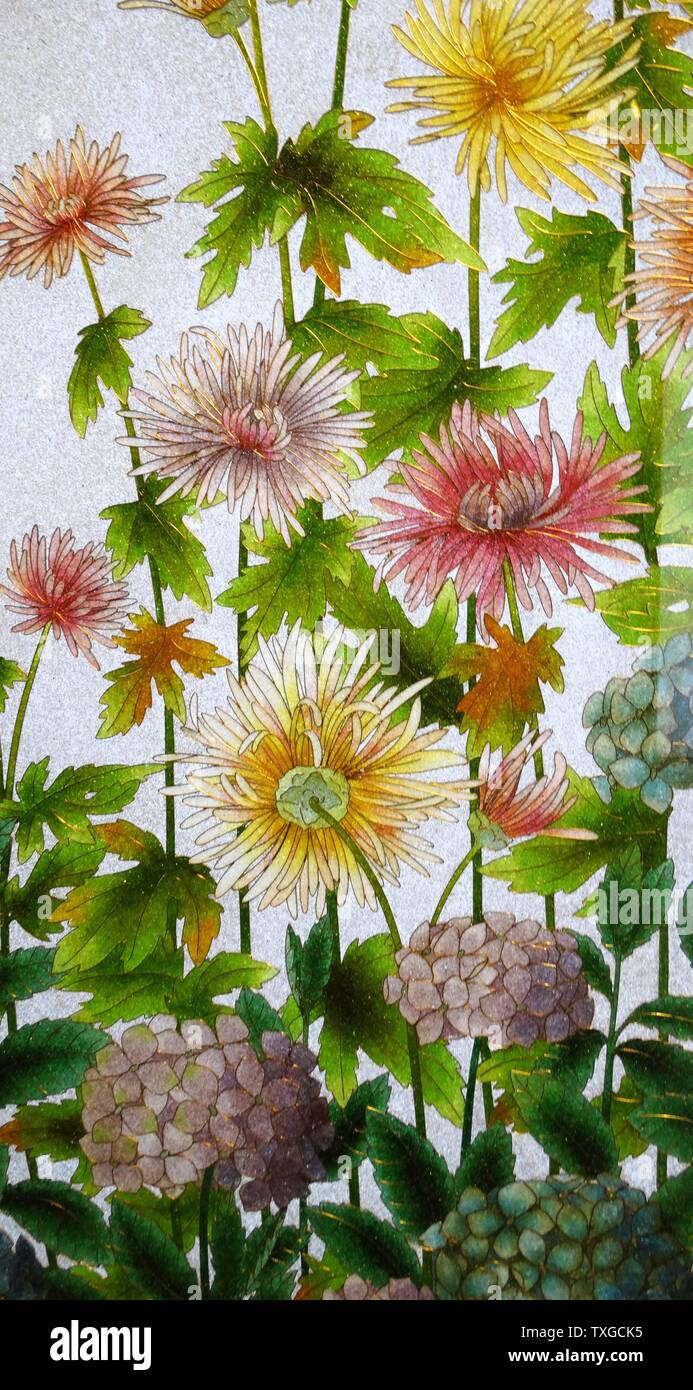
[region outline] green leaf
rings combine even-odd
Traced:
[[[324,1242],[327,1251],[345,1265],[349,1271],[381,1287],[392,1278],[409,1278],[419,1286],[422,1280],[421,1267],[404,1236],[387,1222],[380,1220],[370,1213],[350,1206],[324,1203],[317,1209],[309,1208],[309,1221],[317,1237]]]
[[[163,770],[156,762],[134,766],[90,764],[76,768],[65,768],[47,788],[49,761],[47,756],[39,762],[30,764],[17,787],[15,808],[18,822],[17,835],[18,855],[21,863],[44,848],[44,826],[48,828],[57,840],[68,839],[94,842],[91,817],[111,815],[120,811],[133,800],[145,779]]]
[[[262,1036],[265,1031],[284,1033],[288,1032],[281,1017],[262,995],[254,993],[248,988],[242,988],[236,1004],[236,1012],[247,1026],[249,1035],[248,1041],[259,1057],[263,1058]]]
[[[174,1205],[180,1224],[182,1248],[185,1252],[191,1252],[199,1235],[199,1206],[200,1190],[195,1184],[189,1184],[180,1196],[173,1199],[144,1187],[134,1194],[114,1193],[111,1205],[115,1202],[126,1205],[133,1213],[150,1221],[168,1238],[171,1234]],[[213,1191],[210,1204],[210,1211],[213,1221],[222,1193],[218,1191]]]
[[[382,585],[376,593],[373,589],[374,572],[361,555],[356,558],[349,585],[330,579],[327,583],[327,597],[336,619],[352,632],[374,631],[379,635],[382,665],[386,676],[389,665],[397,669],[397,681],[403,687],[439,675],[448,661],[456,640],[458,602],[452,582],[447,582],[437,597],[425,626],[416,627],[410,622],[401,606]],[[456,722],[455,710],[459,697],[459,684],[455,678],[436,679],[420,693],[423,724],[436,723],[447,725]]]
[[[504,1093],[499,1110],[500,1118],[513,1124],[517,1133],[525,1132],[527,1127],[515,1099],[515,1082],[518,1077],[520,1085],[523,1078],[543,1074],[574,1090],[582,1091],[592,1077],[598,1056],[606,1043],[606,1038],[598,1029],[580,1030],[560,1043],[538,1042],[527,1048],[516,1045],[496,1051],[479,1067],[478,1078],[481,1083],[488,1083],[501,1089]]]
[[[21,1027],[15,1034],[6,1037],[0,1044],[0,1106],[21,1104],[29,1100],[38,1100],[70,1090],[81,1082],[85,1072],[107,1040],[102,1033],[71,1021],[45,1019]]]
[[[619,1163],[630,1157],[638,1157],[648,1149],[648,1142],[637,1132],[631,1121],[631,1112],[642,1102],[642,1097],[625,1074],[618,1090],[612,1097],[610,1123],[616,1144]],[[596,1109],[601,1110],[602,1096],[596,1096],[592,1102]]]
[[[667,45],[687,36],[691,28],[689,21],[667,14],[653,13],[633,18],[629,34],[607,52],[606,67],[609,72],[621,62],[626,51],[636,38],[640,44],[637,63],[615,79],[615,87],[629,90],[632,95],[619,110],[619,132],[623,143],[639,155],[642,147],[650,141],[662,155],[672,155],[691,163],[691,152],[688,147],[686,115],[691,105],[686,93],[691,84],[691,61],[689,55]],[[692,13],[690,7],[683,6],[688,14]],[[643,116],[647,116],[647,127],[643,123]]]
[[[406,315],[399,321],[412,342],[402,353],[401,365],[396,368],[384,368],[378,376],[370,378],[362,384],[361,407],[374,413],[374,426],[368,430],[365,457],[368,466],[373,467],[389,457],[394,451],[419,447],[421,436],[438,437],[441,424],[448,424],[453,404],[469,400],[477,411],[506,413],[510,407],[518,409],[535,403],[552,378],[552,373],[530,369],[527,365],[509,367],[475,367],[465,357],[463,340],[458,330],[450,328],[432,313]]]
[[[122,966],[126,973],[136,970],[158,946],[167,932],[167,910],[169,903],[176,902],[177,919],[183,921],[183,940],[194,963],[204,959],[220,929],[222,908],[215,894],[215,884],[208,869],[181,856],[170,859],[155,837],[125,822],[99,827],[110,851],[125,860],[135,861],[137,867],[114,873],[101,875],[72,891],[53,913],[53,921],[68,922],[73,929],[61,941],[56,954],[56,969],[70,971],[92,970],[117,949],[122,950]]]
[[[293,1299],[296,1282],[296,1265],[304,1245],[304,1241],[300,1231],[296,1228],[283,1226],[278,1234],[262,1273],[256,1281],[252,1295],[253,1301],[265,1302],[276,1301],[289,1301]]]
[[[613,995],[611,972],[605,959],[598,947],[589,936],[577,933],[571,929],[571,933],[577,944],[582,963],[584,977],[589,987],[600,993],[611,1002]]]
[[[36,994],[47,990],[55,986],[56,982],[52,972],[54,950],[38,947],[15,951],[0,959],[0,1012],[7,1008],[8,1004],[17,1000],[25,1000]]]
[[[653,545],[661,542],[665,524],[668,533],[670,525],[661,510],[663,502],[673,488],[682,483],[689,487],[693,468],[693,443],[689,426],[693,410],[684,407],[693,386],[693,382],[683,375],[693,361],[693,351],[682,353],[670,375],[665,380],[662,375],[669,349],[666,344],[652,359],[639,358],[635,367],[624,367],[621,377],[622,390],[628,416],[628,425],[623,425],[616,410],[609,400],[607,389],[594,362],[589,366],[579,406],[584,414],[585,433],[595,440],[606,432],[607,439],[602,461],[603,466],[624,455],[640,453],[642,466],[634,481],[647,487],[646,501],[654,509],[642,517],[639,524],[641,537]],[[685,539],[684,527],[676,525],[677,534],[667,533],[666,540]]]
[[[173,1011],[173,997],[177,984],[176,973],[181,966],[166,939],[136,969],[126,972],[123,964],[122,951],[114,950],[92,969],[67,971],[60,979],[59,986],[63,991],[92,995],[90,999],[81,1002],[72,1015],[75,1021],[99,1024],[106,1028],[114,1024]],[[181,1017],[203,1017],[200,1013],[183,1008],[180,1012]]]
[[[631,1039],[617,1047],[617,1054],[633,1084],[647,1097],[650,1093],[684,1095],[693,1093],[693,1053],[666,1041]]]
[[[668,914],[674,882],[673,862],[668,860],[643,874],[642,845],[635,843],[619,855],[609,866],[600,888],[597,926],[605,946],[624,960],[649,941]]]
[[[5,1188],[1,1203],[2,1211],[50,1249],[75,1260],[86,1260],[95,1264],[107,1263],[110,1257],[109,1233],[102,1214],[96,1205],[66,1182],[32,1179]]]
[[[221,952],[190,971],[182,981],[175,981],[171,995],[172,1010],[180,1017],[199,1018],[212,1023],[223,1010],[215,1001],[224,996],[245,988],[255,990],[277,975],[277,968],[240,952]]]
[[[212,611],[212,599],[206,578],[213,573],[202,544],[185,523],[185,518],[195,511],[194,501],[174,497],[162,503],[157,500],[165,488],[162,483],[148,479],[138,487],[138,501],[111,506],[100,513],[101,518],[110,521],[105,543],[114,560],[114,577],[121,581],[137,566],[153,559],[156,563],[162,585],[171,591],[176,599],[188,598],[204,611]]]
[[[567,304],[578,297],[577,311],[594,315],[597,329],[610,347],[615,346],[618,309],[609,306],[623,284],[627,235],[602,214],[591,212],[581,216],[566,214],[554,208],[551,221],[528,209],[518,208],[516,214],[521,227],[529,240],[524,262],[511,259],[505,268],[492,277],[495,283],[512,285],[502,302],[508,306],[500,316],[488,353],[489,358],[501,355],[519,342],[526,343],[544,327],[551,328]],[[540,257],[526,265],[528,257]]]
[[[255,1290],[268,1264],[286,1216],[285,1209],[269,1215],[265,1221],[248,1236],[245,1256],[246,1278],[246,1286],[249,1291]]]
[[[557,1078],[542,1076],[521,1076],[515,1073],[513,1080],[515,1101],[529,1132],[551,1159],[559,1163],[570,1173],[591,1176],[614,1170],[617,1165],[616,1147],[612,1133],[601,1116],[579,1091],[571,1088]]]
[[[367,1158],[366,1127],[369,1110],[385,1111],[389,1102],[391,1092],[388,1077],[383,1074],[371,1080],[364,1081],[353,1091],[344,1107],[333,1100],[329,1106],[330,1119],[335,1131],[334,1139],[328,1151],[321,1154],[321,1159],[325,1167],[328,1180],[333,1181],[344,1175],[340,1172],[341,1160],[349,1159],[355,1169]]]
[[[332,961],[334,936],[331,922],[327,913],[312,927],[304,945],[290,926],[287,928],[286,949],[287,973],[293,993],[303,1017],[309,1018],[329,980]]]
[[[429,188],[399,168],[396,158],[382,151],[358,147],[354,141],[374,120],[364,113],[330,111],[314,126],[306,125],[296,141],[290,139],[279,152],[276,131],[263,131],[256,122],[224,123],[233,143],[235,159],[224,155],[178,198],[210,207],[228,196],[189,255],[212,255],[205,268],[198,307],[206,307],[224,293],[233,294],[241,265],[248,267],[254,249],[262,245],[267,233],[274,244],[305,217],[306,224],[300,251],[302,270],[312,269],[337,297],[341,292],[341,270],[351,264],[345,236],[353,236],[373,257],[405,272],[445,261],[486,269],[480,258],[450,227],[434,206]]]
[[[234,37],[242,26],[248,19],[250,12],[248,0],[226,0],[226,3],[206,16],[200,16],[201,21],[211,36],[215,38],[221,38],[228,35]]]
[[[138,1214],[122,1201],[117,1199],[111,1205],[111,1239],[115,1258],[129,1273],[133,1281],[147,1299],[187,1301],[190,1287],[196,1282],[196,1277],[184,1256],[176,1247],[172,1240],[163,1234],[156,1223]]]
[[[673,1094],[658,1095],[649,1093],[631,1113],[631,1121],[637,1132],[658,1148],[686,1163],[693,1163],[693,1097]]]
[[[65,1100],[55,1103],[45,1102],[35,1105],[25,1105],[18,1108],[11,1119],[0,1131],[0,1142],[8,1144],[34,1158],[47,1155],[55,1162],[70,1160],[78,1156],[80,1139],[84,1136],[84,1127],[82,1123],[82,1104],[77,1100]]]
[[[326,299],[322,304],[312,307],[306,316],[294,325],[291,335],[293,346],[305,359],[320,351],[329,359],[343,355],[348,369],[364,372],[369,365],[380,372],[402,368],[405,364],[413,368],[418,364],[429,371],[435,370],[436,358],[433,353],[422,353],[415,331],[410,331],[409,320],[416,325],[416,316],[396,317],[386,306],[378,304],[363,304],[358,301]]]
[[[0,1145],[0,1201],[4,1192],[9,1166],[9,1151],[7,1147]]]
[[[490,1129],[479,1132],[467,1151],[455,1176],[454,1183],[456,1193],[461,1194],[469,1186],[487,1192],[513,1181],[515,1168],[511,1137],[500,1125],[494,1125]]]
[[[557,822],[557,827],[585,829],[596,835],[594,840],[565,840],[541,835],[516,845],[510,854],[485,865],[482,872],[491,877],[507,881],[514,892],[548,894],[575,891],[604,865],[616,858],[624,844],[639,844],[647,854],[660,849],[662,817],[645,807],[637,795],[617,787],[609,804],[603,802],[591,780],[569,771],[570,793],[577,801]]]
[[[396,1227],[411,1238],[416,1239],[433,1223],[444,1219],[454,1204],[453,1182],[447,1166],[427,1139],[421,1137],[414,1128],[393,1116],[371,1111],[367,1119],[367,1135],[368,1155],[373,1164],[375,1178],[383,1201],[393,1217]]]
[[[26,681],[26,674],[17,663],[9,659],[0,657],[0,713],[4,712],[6,705],[9,691],[15,684]]]
[[[105,847],[101,842],[86,843],[70,840],[62,840],[40,855],[23,885],[15,876],[8,885],[6,900],[11,919],[17,921],[24,931],[42,941],[60,929],[51,921],[51,915],[60,901],[55,895],[55,889],[63,887],[74,887],[92,878],[97,871],[105,855]]]
[[[212,1298],[225,1301],[240,1301],[247,1292],[247,1280],[245,1264],[246,1237],[242,1220],[237,1207],[234,1194],[230,1192],[220,1192],[211,1231],[210,1245],[214,1272],[214,1280],[211,1291]]]
[[[132,360],[122,345],[122,340],[131,339],[147,331],[151,324],[140,312],[123,305],[115,309],[104,318],[80,331],[75,363],[68,384],[70,414],[73,426],[80,436],[84,437],[89,421],[94,422],[104,402],[99,383],[107,390],[113,390],[120,401],[125,403],[131,383]]]
[[[688,996],[664,995],[653,1001],[639,1005],[626,1019],[622,1024],[619,1031],[623,1031],[628,1027],[634,1025],[665,1032],[670,1035],[683,1040],[689,1041],[693,1040],[693,999]]]
[[[622,645],[638,646],[663,642],[670,636],[689,631],[693,623],[693,567],[661,566],[651,570],[647,577],[630,580],[596,594],[596,606],[606,624],[618,637]]]
[[[320,1039],[320,1066],[326,1073],[327,1083],[337,1103],[344,1106],[357,1085],[358,1050],[362,1049],[376,1065],[385,1068],[405,1087],[411,1084],[411,1076],[406,1024],[398,1010],[385,1004],[383,990],[385,976],[395,973],[393,946],[389,936],[382,934],[350,945],[340,965],[334,970],[324,995],[324,1021]],[[462,1081],[458,1064],[443,1042],[421,1048],[421,1064],[424,1099],[455,1125],[462,1124],[463,1106],[461,1092]]]
[[[243,527],[243,535],[249,551],[261,557],[264,563],[252,565],[219,596],[217,603],[247,616],[243,624],[242,657],[247,662],[258,649],[258,634],[268,638],[280,628],[285,616],[290,627],[300,618],[306,630],[315,631],[324,616],[327,604],[327,583],[330,578],[349,586],[356,556],[349,546],[359,529],[351,519],[342,517],[324,520],[318,511],[304,509],[300,515],[306,536],[294,536],[289,547],[271,524],[266,524],[264,540],[260,541],[249,526]]]
[[[655,1195],[655,1199],[659,1202],[665,1223],[682,1244],[693,1251],[693,1168],[689,1168],[665,1182]]]

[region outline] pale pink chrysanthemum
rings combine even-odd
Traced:
[[[510,429],[491,415],[477,416],[468,402],[454,407],[449,427],[441,427],[439,444],[424,435],[411,463],[398,466],[405,482],[387,489],[391,496],[374,500],[389,518],[363,530],[355,544],[382,557],[375,582],[405,574],[408,605],[431,604],[451,575],[460,601],[476,594],[479,629],[486,639],[486,614],[500,621],[505,607],[504,561],[509,561],[521,605],[530,612],[537,596],[547,616],[552,614],[552,600],[544,576],[545,570],[564,596],[574,586],[591,610],[595,602],[590,580],[611,584],[610,578],[592,567],[577,551],[630,560],[629,554],[596,538],[602,533],[635,532],[637,528],[624,520],[625,515],[649,510],[646,504],[632,500],[645,488],[624,485],[641,467],[637,453],[602,464],[606,435],[595,444],[583,436],[583,416],[577,415],[569,450],[550,424],[546,400],[540,410],[540,435],[531,439],[514,411],[509,412]]]
[[[147,223],[159,219],[152,209],[168,199],[152,199],[139,193],[142,187],[162,181],[159,175],[125,178],[128,157],[120,153],[120,137],[117,133],[104,151],[94,140],[88,146],[80,126],[67,148],[58,140],[54,153],[47,153],[43,159],[34,153],[33,165],[18,165],[10,188],[0,185],[0,207],[6,220],[0,222],[0,276],[25,274],[30,279],[43,269],[45,288],[50,286],[54,276],[61,277],[69,272],[75,251],[81,252],[91,261],[102,265],[107,251],[126,256],[131,253],[110,238],[128,242],[123,225]]]
[[[127,614],[128,592],[126,586],[112,580],[112,564],[102,548],[91,543],[77,549],[71,531],[55,530],[49,543],[35,525],[30,534],[25,535],[19,552],[15,540],[11,543],[8,577],[10,585],[0,585],[0,592],[6,597],[8,611],[20,615],[23,620],[11,630],[24,633],[36,632],[50,624],[54,638],[63,636],[72,655],[83,654],[93,667],[100,669],[92,650],[93,640],[105,646],[115,646],[111,633]]]
[[[577,798],[570,795],[566,761],[562,753],[555,754],[553,774],[541,776],[520,787],[524,770],[535,759],[551,736],[550,730],[539,736],[531,730],[501,761],[492,772],[490,745],[485,748],[479,763],[478,803],[473,814],[478,838],[488,833],[493,839],[495,848],[511,840],[540,834],[569,839],[596,839],[592,832],[568,828],[556,828],[555,824],[575,803]]]
[[[198,503],[213,502],[225,487],[230,511],[240,499],[242,521],[250,517],[260,538],[269,519],[289,544],[289,526],[304,534],[295,512],[309,499],[345,507],[348,499],[347,459],[362,473],[363,430],[370,424],[370,415],[339,411],[358,372],[345,371],[342,356],[319,365],[321,352],[302,362],[285,333],[282,305],[278,304],[270,332],[259,325],[251,338],[245,327],[228,329],[226,341],[204,328],[194,330],[204,344],[191,346],[187,334],[182,338],[179,356],[165,363],[158,359],[159,376],[148,374],[158,394],[135,390],[130,394],[146,409],[130,412],[137,427],[139,446],[150,459],[134,472],[156,472],[162,480],[171,480],[158,501],[196,490]],[[120,441],[131,448],[131,438]]]
[[[675,158],[663,158],[668,167],[685,178],[685,185],[646,188],[646,198],[640,201],[633,220],[649,218],[654,225],[650,239],[634,242],[640,268],[626,278],[629,288],[618,296],[614,303],[622,306],[622,313],[617,326],[624,327],[630,319],[638,325],[638,342],[642,344],[652,335],[652,340],[644,353],[645,358],[650,359],[668,343],[670,348],[662,374],[664,380],[671,374],[693,330],[693,169]],[[693,375],[693,360],[683,370],[684,379]],[[627,296],[635,290],[636,302],[628,307]]]

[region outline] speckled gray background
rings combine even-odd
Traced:
[[[202,26],[155,11],[121,12],[113,0],[3,0],[3,123],[0,139],[0,180],[6,182],[15,164],[71,135],[77,122],[102,143],[121,130],[132,173],[163,173],[171,198],[228,145],[220,122],[257,113],[254,92],[232,42],[210,40]],[[105,536],[100,510],[132,495],[126,453],[112,443],[119,429],[112,397],[83,442],[70,427],[65,390],[78,332],[94,315],[88,291],[78,267],[47,294],[39,283],[16,279],[1,283],[0,400],[4,439],[0,556],[35,523],[49,534],[55,526],[72,527],[80,542]],[[158,224],[133,231],[131,260],[111,257],[97,275],[106,308],[127,302],[153,320],[152,330],[129,345],[138,381],[157,354],[174,352],[180,332],[200,321],[222,332],[229,321],[268,322],[280,290],[276,253],[265,248],[241,274],[235,295],[198,312],[199,263],[183,258],[203,226],[204,210],[170,202]],[[370,111],[379,119],[362,141],[395,151],[407,169],[433,186],[440,209],[464,236],[468,217],[466,182],[454,176],[455,142],[410,147],[414,117],[387,115],[386,78],[412,71],[414,64],[394,39],[390,25],[402,19],[404,0],[362,0],[353,17],[345,105]],[[162,720],[154,713],[126,739],[95,743],[102,679],[85,664],[49,643],[30,708],[19,768],[51,751],[53,775],[69,762],[144,760],[159,752]],[[274,111],[281,135],[293,134],[329,107],[339,11],[337,0],[313,0],[312,4],[261,6]],[[555,616],[562,625],[567,695],[548,697],[546,722],[571,763],[581,772],[594,773],[579,723],[584,700],[609,675],[627,668],[629,656],[598,618],[563,604]],[[569,435],[587,365],[595,358],[618,406],[625,344],[610,353],[588,317],[567,310],[554,327],[504,359],[505,366],[523,360],[556,373],[547,393],[555,426]],[[431,310],[466,332],[466,273],[461,266],[442,266],[406,277],[373,261],[351,242],[352,270],[344,275],[344,295],[388,304],[395,312]],[[404,936],[428,913],[467,842],[463,823],[433,829],[434,845],[444,861],[427,882],[407,872],[391,900]],[[510,178],[508,208],[492,194],[484,198],[481,248],[492,273],[526,248],[511,206],[548,208]],[[221,507],[205,514],[200,530],[214,568],[213,593],[220,593],[233,575],[238,525]],[[681,889],[693,878],[689,797],[678,796],[670,837]],[[253,915],[254,955],[282,965],[286,911]],[[627,965],[622,1010],[656,993],[655,943]],[[214,641],[229,657],[236,651],[233,617],[225,608],[208,615],[195,611],[195,635]],[[150,787],[124,812],[163,835],[163,801]],[[20,1006],[20,1021],[70,1013],[72,997],[53,993]],[[488,345],[504,288],[482,282],[482,341]],[[540,899],[513,898],[503,886],[486,881],[489,905],[540,913]],[[379,918],[350,909],[342,911],[343,939],[383,930]],[[460,1135],[429,1110],[429,1136],[452,1160]],[[27,666],[32,640],[11,634],[4,616],[0,650]],[[544,1171],[545,1162],[531,1139],[515,1140],[521,1172]],[[216,950],[237,946],[237,907],[230,899]],[[690,968],[674,942],[671,989],[689,991]],[[651,1153],[625,1166],[632,1179],[649,1188],[655,1176]],[[637,172],[636,190],[661,179],[661,166],[651,150]],[[133,606],[152,603],[145,568],[129,577]],[[314,281],[294,270],[298,314],[308,309]],[[353,491],[361,511],[383,481],[382,470]],[[583,211],[584,204],[556,184],[554,204],[566,211]],[[224,674],[205,683],[202,704],[224,699]],[[559,920],[565,925],[587,894],[560,899]],[[618,197],[601,189],[598,208],[618,221]],[[166,595],[169,621],[191,613]],[[395,1102],[402,1116],[410,1115],[409,1097],[399,1092]],[[686,553],[666,550],[662,561],[687,563]],[[452,907],[463,910],[469,887],[459,890]],[[605,1026],[604,1001],[597,999],[596,1025]],[[267,991],[278,1001],[283,989],[280,976]],[[594,15],[606,16],[611,8],[596,2]],[[639,572],[623,564],[616,579]],[[536,410],[523,415],[533,427]]]

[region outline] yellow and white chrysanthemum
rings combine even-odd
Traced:
[[[432,781],[429,774],[459,765],[459,755],[437,748],[445,730],[420,731],[421,707],[417,694],[428,680],[400,692],[378,680],[379,664],[368,661],[372,640],[364,641],[352,659],[343,657],[344,635],[336,628],[319,659],[310,636],[297,623],[286,636],[260,641],[260,651],[240,680],[229,674],[230,692],[226,706],[206,716],[192,706],[189,733],[200,751],[182,758],[193,765],[185,783],[174,790],[195,810],[184,825],[199,828],[197,859],[218,873],[217,895],[241,889],[262,908],[288,904],[294,914],[314,897],[321,912],[326,891],[335,891],[343,903],[351,886],[360,906],[376,907],[375,896],[351,849],[320,814],[321,806],[342,825],[379,876],[396,884],[402,863],[426,874],[427,864],[441,862],[415,828],[427,819],[452,820],[458,803],[471,797],[467,781]],[[413,699],[407,718],[392,722],[396,711]]]
[[[456,165],[459,174],[466,166],[470,193],[491,188],[491,147],[495,140],[495,178],[501,199],[507,200],[506,162],[522,184],[541,197],[548,198],[552,175],[590,201],[596,195],[576,171],[578,167],[610,186],[619,189],[622,170],[616,154],[592,138],[608,115],[631,93],[614,90],[614,81],[635,65],[639,48],[637,40],[626,48],[622,61],[607,71],[606,53],[631,33],[630,21],[614,24],[593,20],[586,0],[447,0],[432,0],[432,13],[423,0],[416,0],[416,15],[406,14],[408,33],[395,26],[394,33],[411,55],[434,69],[436,74],[395,79],[387,85],[412,89],[412,98],[389,109],[433,111],[419,122],[429,130],[417,142],[444,137],[463,137]]]

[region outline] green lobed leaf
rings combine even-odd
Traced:
[[[122,403],[126,400],[131,383],[132,360],[122,345],[122,340],[132,339],[148,330],[151,324],[140,312],[121,305],[95,324],[89,325],[80,331],[75,363],[67,385],[71,422],[79,435],[84,438],[89,421],[94,422],[104,401],[100,386],[113,391]]]
[[[116,814],[132,801],[147,778],[163,770],[156,762],[133,766],[88,764],[77,768],[69,767],[62,770],[51,784],[46,786],[50,759],[46,757],[39,762],[30,764],[17,786],[16,801],[12,803],[17,819],[17,846],[20,862],[24,862],[34,853],[41,852],[44,847],[44,827],[48,828],[58,841],[67,838],[88,843],[94,840],[91,817]]]
[[[115,1200],[111,1206],[111,1241],[115,1258],[126,1270],[145,1298],[159,1300],[186,1301],[192,1284],[196,1282],[196,1276],[183,1255],[155,1222],[139,1214],[121,1200]]]
[[[212,600],[207,579],[213,572],[202,544],[184,522],[196,508],[193,501],[176,497],[162,503],[158,500],[165,487],[162,483],[148,479],[138,489],[139,495],[136,501],[111,506],[100,513],[100,517],[110,522],[105,541],[114,561],[114,578],[122,580],[137,566],[153,559],[156,563],[162,586],[171,591],[176,599],[188,598],[204,611],[212,611]]]
[[[602,214],[593,212],[578,216],[554,209],[550,220],[529,209],[517,208],[516,215],[522,230],[529,239],[524,262],[511,259],[505,268],[492,277],[495,284],[511,284],[502,303],[509,305],[499,317],[488,354],[490,358],[503,354],[519,342],[526,343],[544,327],[551,328],[568,303],[577,297],[577,312],[594,315],[596,327],[609,346],[615,346],[618,309],[610,305],[622,285],[625,271],[627,235]],[[539,257],[527,264],[529,257]]]
[[[630,580],[596,594],[596,606],[606,624],[618,637],[622,645],[631,646],[661,643],[671,636],[689,631],[693,623],[693,569],[679,566],[661,566],[651,570],[647,577]]]
[[[12,687],[18,683],[26,682],[26,674],[17,663],[6,658],[0,657],[0,713],[5,711],[8,695]]]
[[[433,1223],[444,1219],[454,1204],[453,1181],[446,1164],[427,1139],[420,1137],[415,1128],[390,1115],[371,1110],[367,1117],[367,1146],[375,1177],[383,1202],[393,1217],[396,1228],[415,1240]]]
[[[659,1189],[654,1198],[660,1205],[665,1223],[682,1244],[693,1251],[693,1168],[689,1168],[666,1181]]]
[[[73,1159],[78,1155],[80,1139],[84,1136],[84,1127],[81,1120],[82,1106],[79,1100],[64,1100],[56,1103],[46,1102],[18,1107],[12,1118],[0,1131],[0,1142],[8,1144],[34,1158],[47,1155],[55,1162]]]
[[[636,38],[640,43],[637,63],[615,79],[615,87],[630,91],[631,95],[620,109],[619,129],[623,143],[639,155],[644,145],[651,142],[661,155],[671,155],[690,163],[692,154],[688,147],[686,115],[691,106],[687,92],[691,85],[692,67],[689,55],[670,46],[686,37],[692,28],[689,21],[668,14],[652,13],[633,18],[629,34],[610,49],[606,56],[606,67],[609,72],[622,61],[625,52]],[[680,6],[693,18],[691,7],[684,4]],[[648,117],[647,128],[643,123],[643,113]]]
[[[95,1055],[107,1040],[101,1032],[68,1020],[43,1019],[23,1026],[15,1034],[7,1036],[0,1044],[0,1106],[21,1104],[29,1100],[39,1100],[71,1089],[81,1082],[87,1069],[93,1062]]]
[[[61,840],[39,856],[23,884],[15,876],[8,885],[6,900],[11,919],[18,922],[25,932],[41,940],[60,930],[52,921],[51,916],[60,900],[55,894],[55,890],[62,887],[74,887],[92,878],[97,871],[105,855],[105,846],[100,842],[85,843],[71,840]]]
[[[220,605],[246,615],[243,623],[242,656],[246,662],[257,652],[259,635],[270,637],[280,628],[285,617],[290,627],[300,618],[306,630],[313,631],[319,626],[327,607],[327,585],[330,578],[349,586],[356,556],[349,546],[359,530],[351,518],[338,517],[325,520],[315,510],[303,509],[300,519],[305,531],[305,537],[294,536],[289,547],[271,524],[266,524],[264,540],[260,541],[248,525],[242,530],[249,551],[262,558],[263,564],[253,564],[233,581],[217,600]]]
[[[392,1278],[409,1278],[419,1286],[422,1280],[422,1271],[413,1251],[404,1236],[386,1221],[380,1220],[369,1212],[346,1205],[324,1203],[318,1208],[309,1208],[308,1213],[310,1224],[317,1237],[324,1242],[327,1252],[346,1266],[349,1271],[380,1287]]]
[[[85,1260],[97,1264],[107,1263],[110,1258],[109,1232],[102,1214],[97,1206],[68,1183],[60,1181],[31,1179],[5,1188],[0,1205],[3,1212],[51,1250],[75,1260]]]

